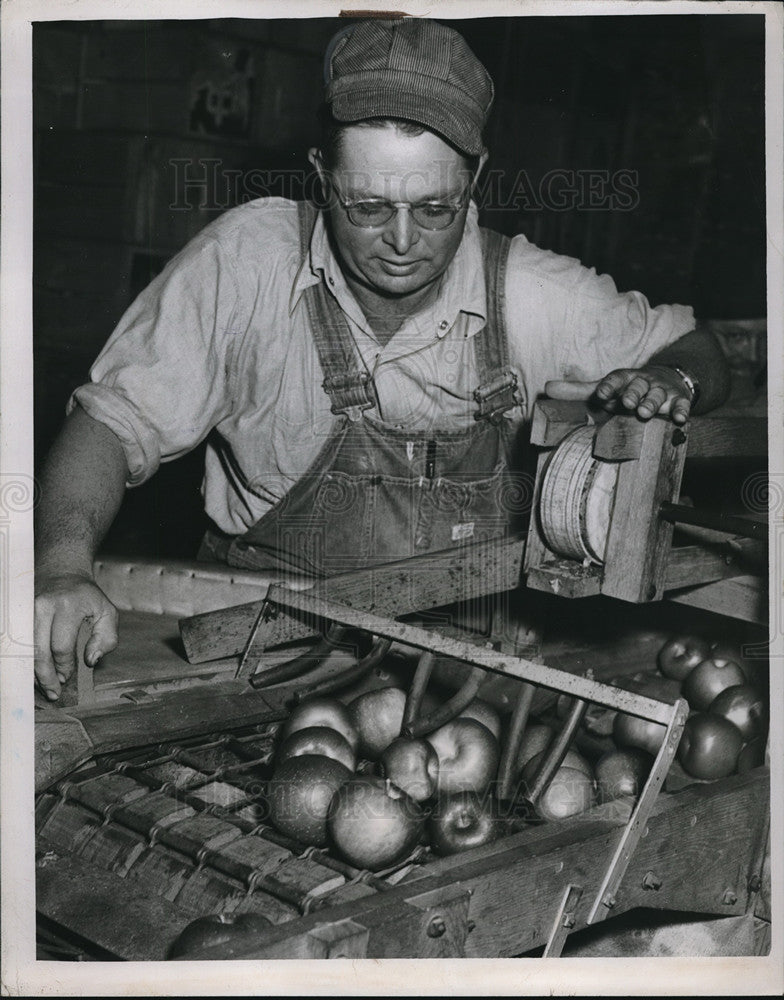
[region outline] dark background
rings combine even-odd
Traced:
[[[494,181],[482,210],[482,223],[569,255],[613,276],[620,290],[639,289],[655,303],[688,302],[702,318],[745,319],[765,316],[764,25],[762,15],[680,15],[676,16],[495,18],[452,21],[495,78],[497,97],[487,135]],[[201,227],[233,204],[265,193],[297,197],[308,168],[305,151],[317,141],[315,115],[321,96],[322,56],[327,40],[345,19],[49,22],[34,25],[34,317],[36,456],[39,462],[62,421],[66,401],[133,297]],[[109,551],[192,558],[204,525],[199,493],[202,455],[201,450],[163,467],[150,483],[131,491],[105,546]],[[598,196],[580,195],[563,209],[546,197],[546,179],[559,169],[597,177]],[[618,177],[618,171],[634,171],[636,198],[626,211],[602,195],[602,178]],[[571,174],[550,192],[568,187]]]

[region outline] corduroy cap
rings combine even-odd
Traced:
[[[349,122],[375,117],[396,117],[410,120],[442,135],[464,153],[475,156],[483,151],[482,133],[493,101],[494,91],[490,76],[459,33],[433,20],[412,17],[399,19],[369,19],[343,29],[330,42],[325,57],[325,97],[335,120]]]

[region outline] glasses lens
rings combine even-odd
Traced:
[[[384,225],[391,218],[394,212],[394,208],[390,203],[383,201],[359,201],[348,206],[347,210],[350,221],[355,225],[367,228]]]
[[[412,216],[417,225],[427,229],[438,230],[446,228],[452,223],[456,214],[456,209],[448,205],[432,203],[420,204],[412,207]]]

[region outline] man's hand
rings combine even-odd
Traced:
[[[84,651],[84,662],[92,668],[103,655],[116,647],[118,640],[117,626],[118,616],[117,610],[91,578],[75,573],[37,575],[35,606],[35,673],[37,683],[48,699],[54,701],[60,696],[61,687],[76,669],[79,632],[83,625],[90,631]]]
[[[620,404],[628,411],[635,412],[640,419],[647,420],[657,414],[669,415],[675,424],[684,424],[688,419],[692,403],[691,394],[684,381],[675,370],[663,365],[651,365],[638,369],[616,369],[597,382],[548,381],[544,388],[548,396],[555,399],[574,400],[594,399],[606,409],[613,410]]]

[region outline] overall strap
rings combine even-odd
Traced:
[[[509,238],[494,231],[482,228],[481,232],[486,292],[487,321],[485,328],[475,336],[474,341],[479,383],[473,394],[479,406],[474,415],[476,420],[485,419],[496,422],[502,418],[503,413],[522,403],[517,376],[509,366],[508,345],[505,326],[505,279],[510,243]]]
[[[363,410],[376,406],[375,391],[370,374],[360,366],[353,349],[353,341],[346,318],[335,300],[327,291],[323,282],[305,288],[304,294],[310,325],[325,378],[322,384],[331,401],[331,413],[338,415],[345,415],[352,421],[361,420]],[[298,207],[301,260],[307,259],[313,230],[318,212],[310,202],[300,201]]]

